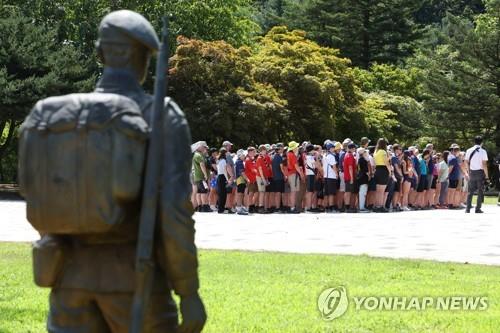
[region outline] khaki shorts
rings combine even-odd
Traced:
[[[248,192],[250,193],[254,193],[258,192],[258,188],[257,183],[253,182],[255,183],[251,183],[247,184]]]
[[[300,179],[298,179],[298,175],[297,174],[293,174],[288,176],[288,182],[290,186],[290,191],[293,192],[298,192],[300,189]]]
[[[258,192],[266,192],[266,180],[264,178],[258,177],[257,176],[256,181],[258,189]]]

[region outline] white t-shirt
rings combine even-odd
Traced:
[[[336,160],[334,155],[330,153],[327,153],[323,160],[323,164],[324,178],[335,179],[337,179],[337,175],[332,167],[337,164]]]
[[[217,166],[217,175],[224,175],[228,180],[226,165],[227,167],[227,163],[225,159],[222,159],[218,161]]]
[[[314,171],[315,167],[315,160],[314,156],[310,155],[307,155],[306,158],[306,175],[315,175]]]
[[[469,148],[466,152],[465,160],[469,161],[470,169],[471,170],[483,170],[483,161],[488,161],[488,159],[487,152],[478,145],[474,145],[476,146]],[[477,150],[478,148],[478,151],[472,156],[472,160],[470,160],[470,157],[475,150]]]

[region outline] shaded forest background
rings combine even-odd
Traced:
[[[480,134],[485,137],[486,147],[493,154],[500,151],[500,0],[255,0],[53,0],[0,0],[0,160],[0,182],[16,181],[17,128],[37,100],[53,95],[91,91],[102,71],[94,50],[99,20],[112,10],[126,8],[140,12],[158,28],[163,15],[173,13],[169,92],[183,108],[191,125],[193,140],[205,140],[216,147],[226,138],[242,147],[253,144],[291,140],[311,140],[320,144],[327,138],[341,140],[348,137],[358,141],[363,135],[375,139],[382,136],[405,145],[432,142],[440,148],[447,148],[453,141],[467,147],[474,136]],[[153,79],[151,75],[145,87],[151,91]]]

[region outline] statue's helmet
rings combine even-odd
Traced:
[[[124,37],[137,41],[153,52],[159,51],[160,43],[156,33],[150,22],[140,14],[129,10],[118,10],[110,13],[103,18],[100,24],[98,32],[99,38],[98,43],[114,43],[127,42],[124,40],[120,40]]]

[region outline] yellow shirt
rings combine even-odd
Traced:
[[[384,166],[386,165],[387,157],[387,153],[385,150],[379,149],[374,154],[375,165],[378,166]]]

